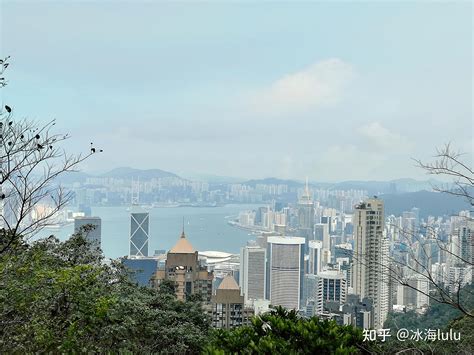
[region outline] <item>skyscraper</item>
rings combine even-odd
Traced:
[[[308,273],[317,275],[321,270],[322,268],[322,242],[318,240],[312,240],[310,241],[309,242],[309,262]]]
[[[314,215],[314,205],[311,194],[310,195],[307,179],[305,189],[303,194],[298,201],[298,236],[306,238],[306,246],[309,240],[313,239]]]
[[[322,242],[325,249],[330,249],[330,240],[329,227],[327,223],[319,223],[314,225],[314,239]]]
[[[130,243],[130,256],[148,256],[149,225],[149,214],[150,213],[136,210],[131,213]]]
[[[183,229],[182,234],[173,248],[168,252],[164,270],[157,270],[150,283],[156,288],[164,280],[173,280],[176,285],[176,297],[183,301],[188,295],[197,294],[201,296],[203,301],[209,305],[211,301],[213,274],[212,272],[208,272],[207,267],[201,265],[198,258],[198,253],[187,239]]]
[[[257,246],[248,246],[241,248],[240,265],[239,282],[242,292],[245,297],[245,304],[251,304],[253,300],[261,299],[265,299],[266,267],[266,250]]]
[[[89,225],[93,227],[89,230],[85,231],[84,236],[91,244],[92,249],[97,249],[101,248],[101,219],[98,217],[76,217],[74,220],[74,232],[78,234],[81,230],[81,228]]]
[[[374,326],[377,330],[382,327],[388,312],[388,244],[384,232],[384,210],[383,201],[374,197],[356,206],[353,214],[354,234],[355,245],[353,257],[352,287],[355,294],[359,295],[361,299],[368,298],[372,300],[374,311]]]
[[[289,309],[299,309],[303,291],[304,261],[304,256],[305,238],[295,237],[273,237],[268,237],[267,262],[267,296],[273,306],[280,305]]]

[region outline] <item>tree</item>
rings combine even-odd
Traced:
[[[8,62],[9,58],[10,57],[7,57],[3,59],[0,59],[0,88],[5,86],[6,84],[5,76],[4,78],[3,75],[4,71],[8,68],[9,64]]]
[[[308,319],[300,318],[295,310],[288,311],[280,306],[265,314],[253,318],[251,326],[243,326],[228,330],[216,330],[213,334],[209,343],[203,352],[207,354],[248,354],[252,353],[269,354],[348,354],[361,353],[365,351],[362,345],[362,330],[349,326],[340,326],[331,320],[320,320],[315,317]]]
[[[423,294],[436,302],[448,305],[458,310],[468,317],[474,317],[474,294],[471,287],[464,287],[472,282],[473,264],[473,252],[471,246],[474,230],[474,219],[467,214],[462,218],[461,223],[466,229],[455,238],[444,240],[440,238],[436,229],[429,225],[425,226],[426,232],[422,235],[419,230],[392,225],[401,238],[400,245],[404,247],[410,257],[411,263],[399,258],[392,258],[387,270],[390,276],[397,282],[415,291]],[[460,197],[465,199],[474,207],[474,176],[473,171],[468,162],[464,160],[465,154],[455,151],[449,143],[439,148],[432,162],[426,162],[416,159],[416,164],[428,174],[446,177],[452,180],[452,184],[436,185],[432,187],[435,191]],[[448,284],[434,274],[430,266],[433,259],[438,257],[440,253],[444,253],[451,261],[453,267],[459,268],[459,275],[454,275]],[[423,289],[411,283],[405,272],[411,274],[429,283],[430,290]]]
[[[7,353],[72,353],[95,352],[185,353],[190,354],[199,353],[207,338],[209,321],[199,302],[178,301],[174,294],[173,288],[166,284],[159,290],[141,287],[130,281],[129,275],[120,262],[105,263],[101,255],[92,251],[91,244],[79,232],[63,243],[52,236],[32,243],[26,243],[0,256],[0,348]]]
[[[16,243],[20,235],[25,239],[35,234],[50,222],[55,216],[73,197],[71,192],[65,191],[57,182],[57,178],[67,172],[76,171],[79,164],[98,151],[91,142],[90,150],[85,154],[67,154],[62,145],[70,138],[68,134],[54,133],[55,119],[43,124],[26,119],[13,120],[13,109],[6,104],[0,111],[0,224],[8,233],[4,232],[0,233],[0,254],[5,253]],[[8,57],[0,62],[0,75],[8,66]],[[6,82],[3,76],[0,80],[0,87],[4,87]],[[42,209],[37,208],[42,203],[49,207]]]
[[[389,256],[387,261],[378,264],[387,280],[394,285],[402,285],[409,289],[422,294],[432,301],[450,306],[468,317],[474,317],[474,309],[472,305],[474,300],[474,293],[471,287],[466,287],[471,281],[473,271],[473,251],[470,247],[474,233],[474,219],[466,212],[459,222],[466,228],[459,235],[446,240],[440,237],[436,228],[429,224],[422,226],[425,230],[422,234],[419,228],[401,226],[395,223],[389,223],[387,226],[393,234],[399,236],[394,247],[403,252]],[[455,152],[448,143],[442,148],[438,149],[433,162],[423,162],[415,159],[417,165],[429,174],[444,176],[452,179],[453,183],[449,184],[433,186],[434,190],[440,193],[450,194],[464,198],[472,205],[474,194],[474,180],[472,176],[472,170],[467,162],[463,161],[464,154]],[[451,261],[452,270],[449,282],[444,282],[447,276],[445,273],[441,275],[434,273],[431,267],[432,260],[438,258],[442,254],[446,255]],[[364,255],[353,254],[353,258],[365,264],[366,262]],[[428,288],[420,287],[416,280],[422,281]]]
[[[437,185],[433,186],[434,190],[440,192],[462,197],[466,199],[471,204],[469,205],[474,206],[474,173],[471,160],[471,168],[468,162],[464,161],[466,154],[456,151],[452,148],[449,142],[442,147],[437,149],[437,153],[434,157],[434,161],[430,162],[424,162],[418,159],[414,159],[418,167],[426,171],[428,174],[442,176],[451,178],[452,180],[451,184]]]

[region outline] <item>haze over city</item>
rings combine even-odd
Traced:
[[[412,0],[271,2],[267,1],[222,1],[0,0],[0,353],[275,354],[474,354],[474,196],[472,95],[473,53],[473,2]]]
[[[246,178],[275,177],[324,181],[391,179],[403,177],[426,178],[423,171],[415,167],[411,158],[429,159],[437,147],[449,141],[462,151],[472,153],[472,15],[470,3],[380,3],[292,3],[167,3],[83,2],[77,3],[0,1],[0,51],[12,58],[8,75],[9,85],[1,92],[2,100],[15,108],[15,115],[43,122],[56,117],[58,131],[71,133],[70,150],[75,151],[87,150],[91,140],[105,149],[102,156],[87,161],[81,168],[87,172],[100,173],[122,165],[140,168],[157,168],[188,176],[209,174]]]

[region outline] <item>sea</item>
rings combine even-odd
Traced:
[[[155,250],[168,250],[176,243],[182,232],[184,217],[184,228],[186,236],[195,249],[201,251],[222,251],[232,253],[239,253],[241,247],[245,246],[248,241],[256,238],[246,230],[239,229],[228,224],[229,219],[233,219],[237,217],[240,211],[256,209],[259,205],[230,204],[225,206],[213,207],[172,207],[154,208],[147,210],[150,219],[149,256],[153,255]],[[97,216],[101,218],[101,244],[104,255],[108,258],[118,258],[129,254],[130,214],[125,205],[116,207],[92,207],[92,216]],[[53,235],[61,240],[65,240],[75,231],[73,222],[58,229],[44,228],[34,239]]]

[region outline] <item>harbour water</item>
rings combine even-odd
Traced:
[[[220,207],[204,207],[154,208],[146,211],[150,213],[150,227],[149,254],[153,255],[154,251],[160,249],[168,250],[175,244],[181,233],[184,216],[185,230],[186,234],[194,248],[201,251],[210,250],[215,250],[233,253],[238,253],[241,247],[246,245],[247,241],[255,238],[249,232],[231,226],[227,223],[229,219],[237,216],[240,211],[255,209],[258,205],[240,205],[228,205]],[[129,254],[130,214],[124,205],[120,207],[92,207],[92,215],[102,218],[102,249],[107,258],[116,258]],[[57,229],[44,229],[38,236],[43,237],[53,234],[63,241],[73,233],[73,223]]]

